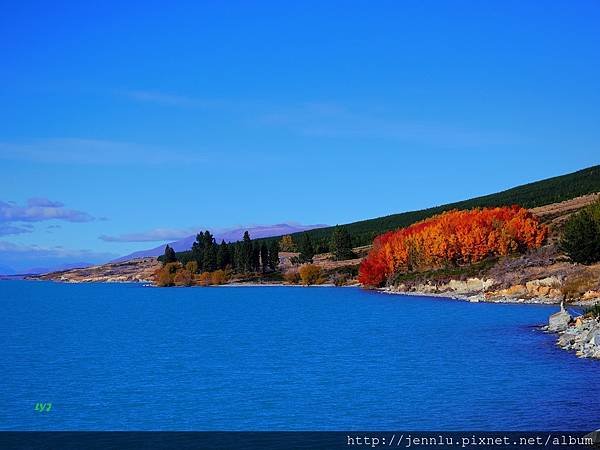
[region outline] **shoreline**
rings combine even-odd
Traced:
[[[404,296],[415,296],[430,297],[474,303],[528,304],[559,305],[562,301],[558,298],[537,297],[527,298],[522,298],[506,296],[491,298],[486,298],[485,295],[479,292],[470,294],[466,293],[436,292],[414,291],[400,291],[388,287],[365,289],[382,294]],[[195,287],[203,288],[206,287],[310,287],[329,288],[333,287],[344,288],[363,288],[359,283],[337,286],[333,283],[313,284],[309,285],[280,283],[258,282],[234,282],[225,284],[202,286],[197,285],[191,286],[171,286],[184,288]],[[147,287],[158,287],[150,280],[89,280],[81,281],[32,278],[23,278],[5,279],[2,281],[21,281],[48,282],[62,284],[138,284]],[[598,301],[594,299],[584,300],[580,299],[575,301],[569,302],[568,305],[580,307],[592,306]]]
[[[433,297],[475,303],[492,303],[515,304],[530,304],[553,305],[560,305],[561,299],[557,298],[539,297],[523,298],[517,297],[503,296],[490,298],[486,298],[484,294],[480,292],[471,294],[463,293],[412,291],[398,291],[388,287],[374,289],[382,294],[406,296],[414,296]],[[586,300],[580,299],[567,303],[571,306],[582,307],[592,306],[599,300],[593,299]]]

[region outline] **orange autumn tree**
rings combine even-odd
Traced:
[[[359,280],[365,286],[380,286],[393,273],[428,270],[474,263],[491,256],[501,256],[524,251],[541,246],[547,235],[547,227],[539,222],[537,218],[525,209],[517,206],[464,210],[453,210],[416,223],[408,227],[386,233],[377,237],[369,254],[360,265]]]

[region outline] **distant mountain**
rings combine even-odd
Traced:
[[[314,225],[300,225],[283,223],[273,225],[249,227],[238,228],[214,233],[215,239],[219,244],[223,239],[227,242],[234,242],[242,239],[245,231],[248,231],[252,239],[278,236],[326,227],[329,225],[320,224]],[[112,262],[117,262],[129,260],[137,258],[162,255],[166,244],[162,244],[154,248],[135,252],[113,260]],[[168,244],[177,252],[190,250],[197,235],[192,235]]]
[[[60,264],[60,265],[45,267],[32,267],[24,271],[21,271],[21,274],[34,275],[38,274],[42,274],[79,268],[85,268],[93,265],[86,262],[76,262],[74,263]]]

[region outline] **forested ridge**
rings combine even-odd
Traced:
[[[344,229],[349,235],[354,247],[372,244],[374,238],[389,231],[405,227],[450,210],[466,210],[474,208],[519,205],[525,208],[531,208],[559,202],[592,193],[600,192],[600,164],[579,171],[522,185],[500,192],[461,201],[420,210],[401,213],[345,224]],[[330,243],[335,227],[331,226],[292,234],[293,242],[301,242],[305,235],[309,236],[317,253],[322,253],[330,251]],[[274,237],[255,240],[268,242],[281,239],[281,237]],[[178,253],[178,259],[185,260],[188,252]]]
[[[386,232],[405,227],[417,222],[453,209],[466,210],[478,207],[489,207],[519,205],[525,208],[531,208],[559,202],[592,193],[600,192],[600,164],[579,171],[518,186],[504,191],[470,199],[416,211],[407,212],[345,224],[344,229],[350,234],[354,247],[371,244],[375,237]],[[328,244],[335,226],[291,234],[294,241],[298,241],[303,234],[309,234],[317,250],[329,251]]]

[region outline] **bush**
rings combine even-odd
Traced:
[[[219,285],[227,283],[229,277],[226,271],[222,270],[219,269],[211,273],[211,280],[212,284],[217,285]]]
[[[345,286],[348,282],[350,278],[350,276],[346,273],[334,273],[331,278],[332,283],[336,286]]]
[[[584,313],[585,316],[590,317],[600,318],[600,303],[596,303],[596,304],[586,309]]]
[[[290,284],[298,284],[300,281],[300,275],[297,270],[288,270],[284,275],[284,281]]]
[[[162,287],[167,287],[175,285],[175,279],[177,271],[181,269],[181,264],[176,262],[172,262],[166,264],[162,267],[156,271],[154,275],[157,286]]]
[[[190,261],[185,264],[186,271],[187,270],[192,274],[193,274],[197,273],[198,269],[198,263],[195,261]]]
[[[212,274],[209,272],[204,272],[199,275],[198,280],[199,285],[204,286],[208,286],[212,284]]]
[[[304,285],[321,284],[325,281],[322,278],[322,271],[320,267],[316,265],[312,264],[306,264],[301,266],[299,270],[299,274],[302,282]]]
[[[560,243],[560,249],[566,253],[573,262],[584,264],[591,264],[600,260],[600,200],[594,204],[577,213],[572,215],[566,223],[563,230]]]
[[[173,279],[173,283],[177,286],[191,286],[193,283],[193,276],[191,272],[185,269],[179,269],[175,274]]]

